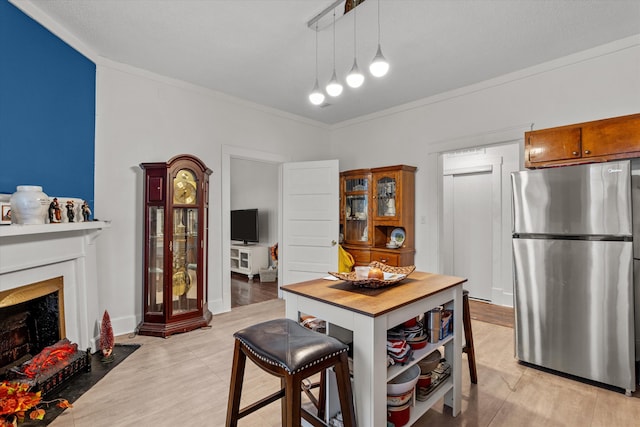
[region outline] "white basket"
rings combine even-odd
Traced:
[[[260,268],[259,272],[260,278],[260,282],[275,282],[277,279],[277,269]]]

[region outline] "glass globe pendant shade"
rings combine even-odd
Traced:
[[[343,91],[343,87],[338,81],[336,75],[335,69],[334,68],[333,74],[330,81],[329,82],[326,87],[326,91],[330,96],[335,97],[339,96],[342,92]]]
[[[371,74],[376,77],[381,77],[387,74],[389,68],[389,64],[384,57],[381,50],[381,46],[378,44],[378,50],[369,67]]]
[[[363,83],[365,78],[358,68],[356,59],[354,57],[354,63],[352,68],[348,75],[347,74],[346,80],[347,84],[352,88],[359,88]]]
[[[316,78],[316,81],[312,91],[309,95],[309,101],[314,105],[319,105],[323,103],[325,99],[325,95],[319,90],[318,80]]]

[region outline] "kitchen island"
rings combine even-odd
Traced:
[[[444,395],[446,405],[451,407],[454,416],[459,414],[461,407],[461,356],[463,343],[462,332],[462,285],[467,279],[456,277],[415,271],[401,283],[377,289],[357,287],[348,282],[320,279],[282,286],[283,293],[286,304],[286,316],[291,319],[299,320],[301,314],[313,316],[326,321],[327,333],[353,345],[353,377],[355,406],[359,426],[384,427],[387,421],[386,396],[386,383],[439,347],[444,345],[446,358],[452,369],[451,376],[446,380],[423,402],[417,402],[411,409],[410,426]],[[454,310],[453,334],[438,342],[416,351],[412,361],[404,365],[387,367],[386,343],[388,330],[443,304]],[[329,397],[327,414],[333,414],[337,409]]]

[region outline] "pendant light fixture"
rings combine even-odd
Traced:
[[[335,97],[339,96],[342,92],[343,88],[342,84],[337,80],[335,64],[335,7],[333,13],[333,73],[331,78],[329,82],[326,87],[326,91],[330,96]]]
[[[323,92],[319,90],[318,77],[318,34],[317,23],[316,21],[315,42],[315,83],[311,93],[310,92],[309,98],[310,102],[314,105],[320,105],[325,101],[325,96]]]
[[[377,13],[378,15],[378,45],[377,52],[370,65],[369,69],[372,75],[376,77],[381,77],[387,74],[389,68],[389,64],[384,57],[381,50],[380,37],[380,0],[379,0],[377,5],[378,9]]]
[[[358,88],[363,85],[364,79],[364,75],[360,71],[357,64],[357,52],[356,45],[357,47],[356,28],[356,17],[357,5],[354,0],[353,12],[354,18],[354,61],[353,66],[346,78],[347,84],[352,88]]]

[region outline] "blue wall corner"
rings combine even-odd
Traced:
[[[92,207],[94,200],[95,143],[95,64],[72,48],[6,0],[0,0],[0,93],[0,193],[13,193],[17,185],[41,185],[44,192],[51,196],[75,197],[86,199]]]

